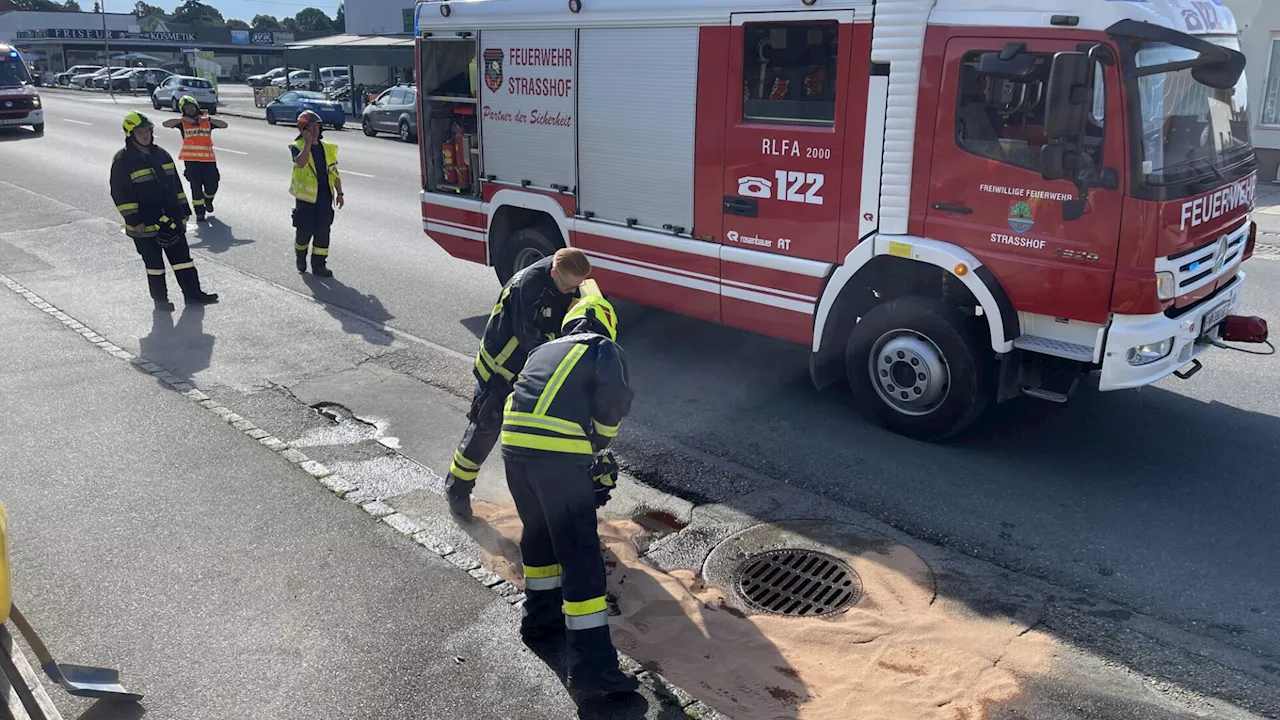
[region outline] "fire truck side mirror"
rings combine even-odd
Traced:
[[[1089,101],[1092,96],[1093,62],[1084,52],[1060,52],[1055,54],[1051,67],[1045,99],[1045,132],[1048,137],[1054,139],[1077,139],[1084,131],[1087,118]]]
[[[1074,144],[1059,142],[1046,145],[1041,149],[1041,161],[1042,177],[1046,180],[1074,179],[1080,163],[1079,152]]]

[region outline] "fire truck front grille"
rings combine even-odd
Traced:
[[[1184,295],[1216,281],[1234,270],[1242,259],[1248,231],[1248,223],[1195,249],[1156,260],[1156,272],[1169,272],[1173,274],[1178,296]]]

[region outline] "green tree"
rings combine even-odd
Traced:
[[[80,4],[75,0],[65,0],[62,6],[65,10],[79,12],[82,10]]]
[[[256,14],[251,21],[251,25],[253,29],[266,30],[276,30],[281,28],[280,22],[274,16],[262,14]]]
[[[249,23],[239,19],[230,19],[226,21],[226,26],[233,29],[246,30],[250,29]]]
[[[291,32],[295,32],[300,29],[295,18],[291,17],[286,17],[280,20],[281,29]]]
[[[338,5],[333,23],[334,29],[336,32],[345,33],[346,29],[345,20],[345,3],[343,2]]]
[[[333,20],[323,11],[313,7],[308,7],[297,13],[295,18],[297,30],[311,32],[332,32],[334,29]]]
[[[212,26],[224,26],[225,22],[220,12],[212,6],[197,0],[186,0],[175,9],[171,19],[178,23],[191,25]]]
[[[134,10],[135,15],[141,18],[150,16],[153,17],[167,17],[167,13],[159,6],[149,4],[143,0],[139,0],[135,3]]]

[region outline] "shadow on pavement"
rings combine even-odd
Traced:
[[[138,720],[146,715],[147,709],[142,705],[135,703],[122,703],[103,699],[97,701],[78,717],[78,720]]]
[[[462,319],[459,323],[470,332],[478,339],[482,337],[487,323],[490,317],[489,315],[480,315]]]
[[[139,339],[141,356],[160,365],[188,382],[197,373],[209,367],[216,337],[203,332],[203,323],[206,310],[204,305],[189,305],[183,307],[175,325],[172,312],[153,311],[153,327],[148,335]]]
[[[0,129],[0,142],[11,142],[23,140],[34,140],[43,136],[36,134],[28,128],[21,127],[15,128],[6,128]]]
[[[302,277],[315,299],[321,302],[329,314],[340,322],[345,332],[360,336],[366,341],[376,345],[389,346],[393,340],[393,336],[366,321],[385,324],[395,317],[387,311],[379,298],[372,294],[364,294],[346,285],[334,277],[322,278],[306,272]],[[352,313],[361,316],[355,318]]]
[[[253,243],[254,239],[237,238],[231,227],[214,216],[210,216],[205,223],[197,223],[193,234],[199,241],[190,244],[191,249],[202,249],[219,254],[227,251],[234,247]]]

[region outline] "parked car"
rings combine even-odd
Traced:
[[[127,74],[131,68],[117,67],[112,67],[96,73],[90,82],[87,86],[92,88],[105,90],[113,77],[122,73]]]
[[[371,137],[380,132],[396,133],[403,142],[414,142],[417,138],[417,89],[410,86],[397,86],[386,90],[362,110],[361,126],[364,133]]]
[[[71,82],[72,85],[83,88],[93,88],[99,78],[106,78],[111,74],[118,71],[123,68],[117,67],[104,67],[92,73],[83,74],[72,77]]]
[[[168,71],[155,68],[135,68],[114,74],[111,78],[112,89],[118,91],[128,91],[141,88],[145,90],[147,85],[146,78],[148,73],[155,73],[159,84],[172,74]]]
[[[155,109],[168,108],[177,113],[179,100],[184,96],[191,96],[200,104],[201,108],[212,114],[216,114],[216,109],[219,101],[213,85],[209,80],[191,76],[171,75],[162,82],[152,94],[152,104]]]
[[[303,88],[308,87],[312,79],[311,71],[306,70],[296,70],[289,73],[288,77],[277,77],[271,81],[271,85],[280,87],[295,88]]]
[[[285,73],[285,68],[277,67],[265,73],[252,75],[247,78],[248,84],[253,87],[261,87],[269,85],[277,78],[283,77]]]
[[[341,104],[331,100],[323,93],[301,90],[292,90],[284,93],[266,106],[266,119],[269,124],[280,122],[294,122],[303,110],[312,110],[319,115],[323,123],[337,129],[341,129],[345,122],[345,112]]]
[[[349,76],[349,68],[345,66],[333,66],[319,68],[320,75],[319,79],[322,87],[326,88],[335,87],[338,82],[347,80]]]
[[[72,78],[78,75],[91,74],[101,69],[101,66],[93,65],[77,65],[55,75],[55,80],[58,85],[69,85]]]

